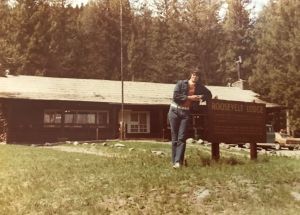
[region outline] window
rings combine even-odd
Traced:
[[[64,125],[67,127],[76,127],[91,126],[106,127],[109,123],[109,118],[108,111],[84,111],[66,110],[64,113]],[[56,110],[46,110],[44,113],[44,126],[47,127],[57,127],[57,125],[61,126],[62,120],[62,115],[60,111]]]
[[[96,124],[96,112],[92,113],[88,112],[75,112],[71,111],[66,113],[65,114],[65,124],[90,125]]]
[[[130,115],[130,119],[128,125],[128,133],[150,133],[149,112],[131,112]]]
[[[62,114],[58,111],[45,111],[44,116],[44,123],[46,127],[57,127],[61,125],[62,119]]]
[[[73,123],[75,116],[73,115],[76,115],[72,113],[69,113],[65,114],[65,123],[67,124],[69,124]]]

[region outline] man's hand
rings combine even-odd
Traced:
[[[191,95],[193,96],[188,96],[188,99],[192,101],[200,101],[203,97],[203,95]]]

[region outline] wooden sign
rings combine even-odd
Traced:
[[[248,102],[239,102],[214,99],[207,103],[208,113],[208,120],[207,137],[208,141],[216,143],[251,143],[266,142],[266,130],[265,126],[266,122],[266,111],[265,104],[252,103]]]

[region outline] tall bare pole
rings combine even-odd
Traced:
[[[122,0],[120,0],[120,61],[121,79],[121,95],[122,99],[121,104],[121,126],[120,130],[121,138],[123,141],[125,137],[125,131],[124,114],[124,89],[123,72],[123,13],[122,4]]]

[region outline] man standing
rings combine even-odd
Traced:
[[[189,80],[182,80],[178,81],[175,87],[173,95],[173,100],[170,106],[168,116],[171,128],[172,148],[172,158],[173,168],[180,168],[183,164],[186,145],[186,135],[189,122],[190,118],[190,113],[198,108],[200,101],[207,101],[212,98],[212,94],[204,85],[200,83],[199,78],[200,75],[197,69],[193,69],[190,73],[190,77]]]

